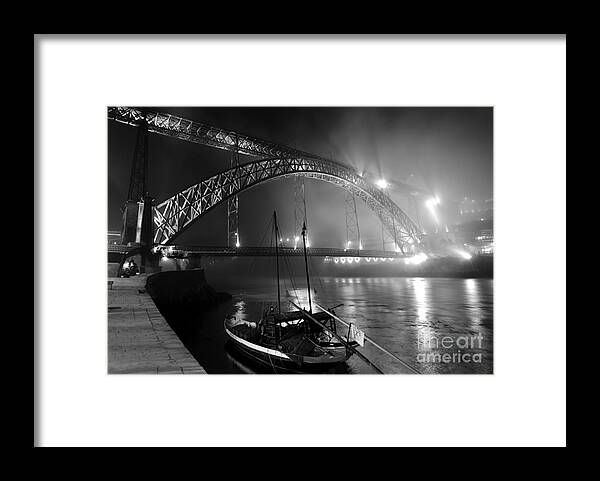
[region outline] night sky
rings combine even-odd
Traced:
[[[493,197],[493,108],[295,108],[183,108],[149,107],[157,111],[176,115],[280,143],[336,160],[352,166],[372,179],[384,178],[389,182],[406,182],[437,195],[446,206],[467,197],[482,201]],[[184,188],[229,167],[230,152],[153,134],[149,134],[149,190],[159,203]],[[260,185],[240,194],[240,238],[243,245],[258,245],[273,212],[276,208],[284,236],[294,237],[293,179],[284,179]],[[330,184],[307,179],[306,184],[309,237],[314,247],[342,247],[345,239],[344,191]],[[136,128],[108,120],[108,230],[120,230],[122,204],[126,199],[131,165],[136,137]],[[226,205],[222,204],[199,220],[178,239],[178,243],[190,245],[226,245]],[[375,216],[361,201],[357,201],[363,248],[378,248],[381,244],[381,227]],[[391,196],[412,218],[414,214],[407,205],[407,196],[392,185]],[[251,159],[241,155],[242,161]]]

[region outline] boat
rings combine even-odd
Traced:
[[[277,278],[277,303],[270,305],[256,322],[238,319],[232,315],[226,316],[224,326],[230,341],[236,349],[251,360],[268,367],[275,372],[315,372],[328,370],[346,361],[357,351],[353,348],[359,344],[352,336],[355,330],[349,329],[345,338],[338,335],[334,307],[313,312],[310,282],[306,249],[306,223],[303,224],[302,234],[307,286],[303,292],[308,294],[308,308],[289,302],[296,310],[282,311],[279,272],[279,251],[276,240],[280,238],[276,212],[273,216]]]

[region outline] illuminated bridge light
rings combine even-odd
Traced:
[[[410,258],[405,258],[405,264],[409,265],[410,264],[416,265],[420,264],[426,260],[427,260],[428,256],[424,253],[420,253]]]
[[[381,179],[376,182],[377,187],[381,189],[386,189],[388,186],[388,184],[386,180],[385,179]]]

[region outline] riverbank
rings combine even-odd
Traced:
[[[112,285],[108,287],[108,373],[113,374],[127,373],[144,374],[206,374],[205,370],[189,352],[161,314],[149,294],[145,291],[146,275],[139,275],[131,278],[108,278]]]

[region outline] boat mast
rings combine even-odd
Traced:
[[[279,315],[281,312],[280,288],[279,262],[278,252],[279,232],[277,221],[276,211],[274,211],[274,217],[275,239],[276,265],[277,275],[277,288],[278,310]]]
[[[307,283],[308,296],[309,306],[309,311],[312,315],[311,291],[307,257],[306,244],[306,222],[304,222],[303,225],[302,233],[304,252],[305,267]]]

